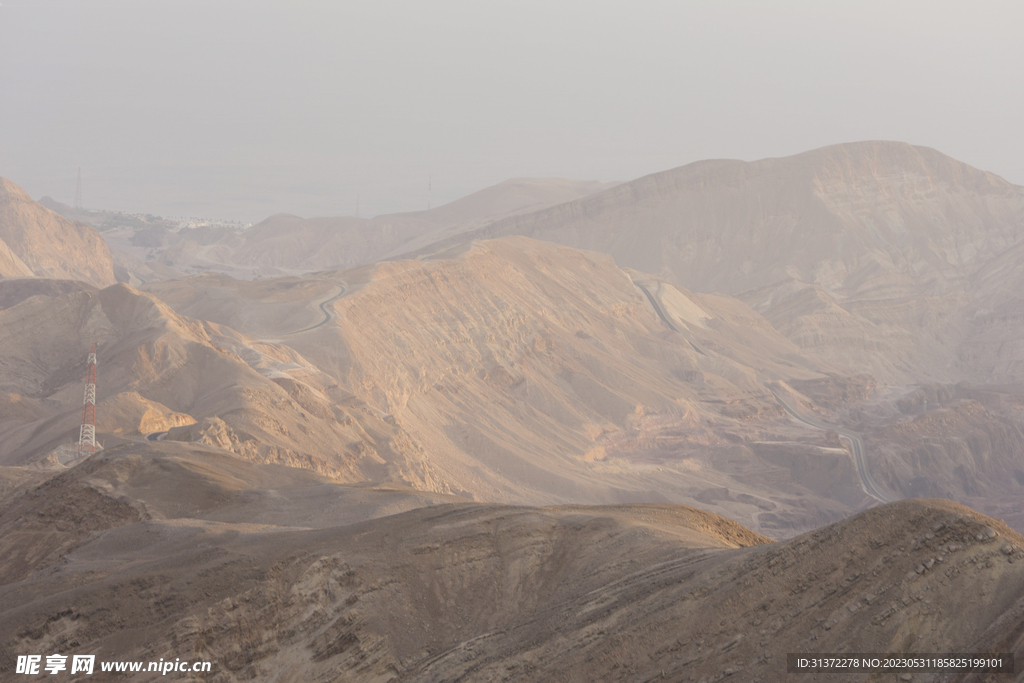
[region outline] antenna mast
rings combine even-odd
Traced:
[[[74,208],[81,210],[83,207],[82,198],[81,175],[81,169],[79,166],[77,181]]]
[[[432,173],[428,173],[428,211],[431,207],[432,189]]]
[[[91,346],[87,361],[86,380],[82,419],[78,449],[78,457],[96,452],[95,430],[97,349],[95,341]]]

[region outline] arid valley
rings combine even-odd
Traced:
[[[1024,662],[1024,188],[931,149],[898,142],[859,142],[754,162],[702,161],[620,183],[543,179],[512,179],[432,209],[365,218],[274,215],[250,227],[181,227],[163,219],[81,209],[27,194],[13,179],[0,181],[0,679],[11,680],[19,656],[85,653],[105,661],[209,661],[210,672],[177,673],[177,681],[712,681],[851,680],[976,681],[1019,680],[995,673],[788,674],[787,653],[1011,653]],[[95,454],[81,453],[82,396],[91,344],[96,344]],[[160,673],[97,672],[61,680],[162,680]]]

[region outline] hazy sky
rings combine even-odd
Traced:
[[[476,0],[284,2],[248,0],[0,0],[0,172],[36,197],[47,195],[72,204],[78,166],[82,167],[84,204],[96,208],[258,220],[278,211],[308,216],[354,214],[357,194],[363,215],[425,208],[430,175],[435,206],[512,176],[626,180],[707,158],[753,159],[788,155],[829,144],[868,139],[900,140],[925,145],[1024,185],[1024,2],[849,1],[845,2],[520,0],[501,3]]]

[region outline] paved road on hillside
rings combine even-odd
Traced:
[[[842,427],[823,423],[810,416],[803,413],[790,404],[772,386],[765,384],[786,412],[799,421],[810,426],[824,431],[833,430],[842,438],[850,442],[855,464],[863,489],[868,495],[882,503],[895,502],[896,498],[889,496],[873,481],[867,466],[863,441],[858,434]]]
[[[633,284],[643,292],[653,307],[656,313],[663,322],[672,330],[682,335],[682,333],[669,319],[665,314],[658,302],[646,287],[646,286],[634,281]],[[683,336],[694,350],[703,355],[709,355],[694,342]]]
[[[863,442],[858,434],[842,427],[821,423],[814,418],[799,411],[793,406],[787,403],[779,393],[767,383],[762,381],[785,411],[795,419],[814,428],[825,431],[832,430],[851,444],[851,449],[862,488],[866,494],[882,503],[888,503],[898,500],[886,494],[873,480],[867,467]],[[634,282],[637,287],[643,292],[654,308],[658,316],[674,331],[680,332],[663,311],[659,303],[644,285]],[[701,354],[709,355],[693,342],[687,339],[688,343]]]
[[[319,323],[313,325],[303,329],[289,333],[287,336],[291,336],[302,333],[307,332],[320,327],[330,321],[334,316],[333,311],[329,309],[330,304],[345,294],[347,290],[345,286],[335,284],[336,291],[334,295],[320,303],[319,307],[324,317]]]

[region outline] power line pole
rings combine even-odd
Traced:
[[[79,166],[77,181],[74,208],[81,210],[83,207],[82,197],[81,176],[81,169]]]
[[[78,457],[96,452],[95,427],[96,393],[97,365],[97,345],[94,341],[91,345],[87,361],[85,393],[83,403],[83,410],[78,449]]]

